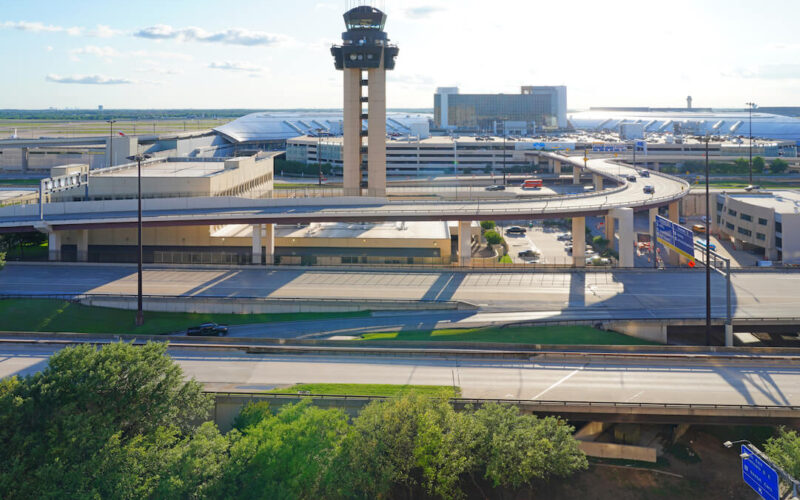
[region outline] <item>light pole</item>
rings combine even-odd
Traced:
[[[710,280],[710,208],[709,185],[709,144],[710,136],[706,135],[705,139],[705,212],[706,216],[705,233],[706,240],[705,251],[706,294],[706,344],[711,346],[711,303]]]
[[[113,166],[113,124],[118,120],[110,119],[105,121],[110,124],[109,137],[109,167]]]
[[[768,456],[748,440],[738,440],[736,441],[724,441],[723,446],[730,449],[733,445],[740,444],[746,444],[749,449],[753,451],[755,455],[768,464],[785,481],[792,487],[792,497],[797,498],[800,485],[800,481],[793,477],[782,468],[771,460]],[[745,452],[740,454],[740,457],[744,460],[750,459],[750,455]]]
[[[745,104],[748,106],[749,116],[749,185],[751,186],[753,185],[752,172],[752,112],[757,106],[754,102],[749,102]]]
[[[506,182],[506,138],[507,134],[506,131],[506,122],[504,119],[503,124],[503,148],[502,152],[503,156],[503,183],[504,187],[507,183]]]
[[[137,290],[137,309],[135,325],[140,327],[143,323],[143,281],[142,262],[143,258],[142,241],[142,200],[141,177],[141,167],[142,161],[153,157],[149,154],[138,154],[126,158],[137,162],[138,205],[137,210],[137,263],[138,265],[137,278],[138,285]]]

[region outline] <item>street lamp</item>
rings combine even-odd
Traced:
[[[506,128],[506,122],[504,119],[503,124],[503,148],[502,152],[503,156],[503,185],[506,186],[506,139],[507,135]]]
[[[110,124],[109,139],[109,167],[113,166],[113,124],[118,120],[110,119],[105,121]]]
[[[706,216],[705,227],[705,235],[706,239],[705,252],[706,294],[706,344],[711,346],[711,308],[710,275],[710,208],[709,185],[709,145],[710,135],[705,135],[705,212]]]
[[[748,448],[752,450],[753,454],[765,462],[792,487],[792,497],[797,498],[800,485],[800,481],[793,477],[782,468],[771,460],[768,456],[748,440],[738,440],[736,441],[724,441],[723,446],[730,449],[733,445],[740,444],[747,444]],[[740,453],[740,457],[744,460],[750,459],[753,455],[743,452],[745,453]]]
[[[749,185],[751,186],[753,185],[752,174],[752,111],[758,106],[752,102],[747,102],[746,105],[748,106],[749,116]]]
[[[321,157],[321,140],[322,134],[325,130],[321,128],[316,129],[318,142],[316,151],[318,171],[318,185],[321,186],[322,184]]]
[[[126,158],[129,160],[137,162],[138,205],[137,212],[137,254],[138,274],[137,279],[138,283],[137,294],[137,311],[135,325],[140,327],[143,323],[143,294],[142,287],[143,281],[142,262],[143,258],[142,243],[142,201],[141,178],[141,169],[142,161],[153,157],[149,154],[137,154]]]

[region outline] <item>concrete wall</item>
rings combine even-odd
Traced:
[[[643,461],[653,463],[657,463],[657,450],[654,448],[629,445],[623,445],[612,443],[608,443],[584,441],[579,441],[579,446],[581,450],[589,456],[603,458],[632,460]]]
[[[612,321],[602,324],[605,329],[621,333],[645,340],[667,344],[667,327],[666,323],[662,323],[639,321]]]

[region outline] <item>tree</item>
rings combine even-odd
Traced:
[[[493,230],[485,231],[484,236],[488,244],[494,245],[499,244],[503,241],[502,236],[497,232]]]
[[[485,464],[485,477],[496,486],[518,487],[529,483],[535,479],[543,479],[552,475],[565,477],[577,471],[589,467],[586,458],[572,435],[574,429],[557,418],[551,417],[540,419],[533,415],[520,415],[518,407],[500,405],[492,403],[484,406],[475,412],[475,418],[483,430],[484,437],[478,450],[479,462]]]
[[[796,430],[791,430],[781,427],[779,429],[778,436],[769,438],[764,446],[764,450],[771,460],[781,467],[790,475],[795,478],[800,478],[800,435]]]
[[[770,172],[777,174],[786,172],[788,166],[788,162],[780,158],[775,158],[770,164]]]
[[[327,487],[324,481],[348,429],[347,415],[340,409],[322,409],[311,405],[311,400],[305,400],[300,403],[284,406],[274,416],[264,405],[249,408],[247,419],[239,419],[237,423],[246,425],[238,437],[238,430],[232,439],[230,465],[216,491],[218,496],[237,498],[290,499],[299,498],[318,498],[322,496],[319,492]],[[335,476],[331,481],[340,481]]]
[[[762,173],[765,167],[765,162],[763,158],[759,156],[757,156],[752,159],[753,172]]]
[[[481,221],[480,224],[482,229],[486,231],[486,230],[490,230],[496,227],[496,225],[495,221]]]
[[[166,343],[149,343],[141,347],[118,342],[99,349],[88,345],[66,348],[53,355],[44,369],[36,374],[4,381],[0,387],[0,495],[6,498],[32,498],[70,496],[100,496],[108,477],[117,477],[121,483],[137,484],[135,491],[144,491],[158,484],[158,478],[153,476],[133,477],[138,471],[125,465],[137,460],[134,455],[143,456],[156,450],[188,446],[181,437],[193,434],[196,420],[207,418],[212,402],[195,380],[184,381],[181,368],[166,356]],[[122,469],[105,468],[105,474],[96,474],[105,462],[119,465]],[[207,440],[218,444],[210,434]]]

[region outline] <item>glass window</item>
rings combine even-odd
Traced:
[[[766,239],[765,234],[756,232],[756,239],[764,241]]]
[[[758,223],[761,225],[767,225],[767,219],[762,218],[758,218]]]
[[[748,222],[752,221],[752,217],[750,215],[743,213],[741,213],[740,216],[741,219]]]
[[[735,229],[734,228],[734,225],[731,223],[726,223],[726,227],[731,230]]]
[[[752,232],[751,231],[741,227],[738,227],[737,230],[738,233],[747,236],[751,236],[752,234]]]
[[[776,237],[775,239],[776,243],[776,247],[781,248],[782,248],[782,238],[780,237]]]
[[[722,211],[723,209],[723,203],[719,203],[718,201],[717,205],[717,209],[718,211]]]
[[[732,216],[736,216],[738,212],[732,209],[728,209],[728,214]]]
[[[782,233],[782,223],[776,221],[775,226],[775,231],[777,232]]]

